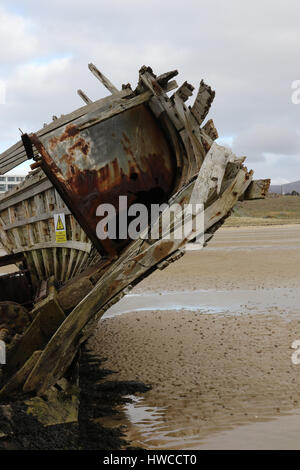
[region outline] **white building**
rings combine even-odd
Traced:
[[[1,194],[9,190],[14,188],[14,187],[22,182],[25,178],[25,176],[15,175],[6,175],[4,176],[0,175],[0,194]]]

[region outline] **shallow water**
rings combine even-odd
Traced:
[[[257,422],[241,425],[225,431],[221,431],[217,426],[214,430],[212,425],[210,437],[200,439],[198,434],[194,435],[185,435],[185,430],[179,427],[172,430],[165,430],[164,415],[165,409],[158,407],[150,407],[144,402],[144,398],[139,398],[131,396],[133,403],[125,406],[125,415],[130,429],[129,436],[141,445],[150,440],[152,444],[158,443],[160,449],[166,448],[181,449],[206,450],[262,450],[266,449],[273,450],[300,450],[300,440],[299,436],[300,420],[300,410],[296,409],[288,415],[277,418],[270,418],[269,421],[261,421],[257,415]]]
[[[216,449],[221,450],[266,450],[300,450],[300,440],[299,436],[300,422],[300,411],[296,410],[293,414],[277,418],[267,422],[261,422],[240,426],[234,429],[215,434],[202,442],[196,449],[205,450],[212,450]]]
[[[206,250],[205,262],[215,270],[222,282],[217,282],[211,272],[206,276],[208,280],[204,285],[197,276],[198,262],[202,272],[206,271],[200,252],[194,256],[194,271],[190,272],[191,256],[181,263],[183,274],[175,286],[173,271],[158,273],[157,277],[126,297],[106,313],[99,340],[104,356],[110,358],[109,366],[118,372],[121,379],[141,380],[153,384],[153,389],[142,397],[134,398],[132,403],[122,408],[116,423],[127,426],[127,437],[134,445],[154,449],[300,449],[299,427],[300,423],[300,367],[291,364],[291,343],[300,337],[299,280],[300,226],[294,227],[237,229],[220,231]],[[209,288],[198,289],[202,285]]]
[[[130,294],[126,296],[117,304],[107,311],[103,318],[107,318],[131,312],[155,311],[180,310],[194,311],[201,313],[217,313],[229,315],[238,315],[256,311],[262,313],[266,313],[271,310],[284,315],[292,313],[296,315],[300,316],[299,306],[300,292],[300,288],[275,288],[269,289],[246,290],[244,289],[220,290],[199,290],[176,292],[146,293],[140,294]]]

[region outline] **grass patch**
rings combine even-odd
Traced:
[[[233,210],[233,214],[225,221],[225,226],[237,226],[272,225],[295,224],[300,224],[300,196],[284,196],[271,194],[266,197],[266,199],[259,200],[238,202]]]

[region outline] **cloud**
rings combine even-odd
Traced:
[[[209,117],[214,119],[221,141],[228,142],[233,141],[234,151],[240,155],[247,155],[257,174],[269,173],[289,179],[300,179],[300,169],[296,159],[300,156],[298,135],[300,107],[291,103],[292,82],[300,78],[300,73],[297,59],[300,40],[299,18],[300,6],[298,0],[283,1],[255,0],[251,2],[213,0],[209,2],[189,0],[184,5],[179,0],[142,2],[138,0],[100,2],[96,0],[87,0],[83,3],[69,0],[54,0],[42,3],[35,0],[14,0],[14,6],[20,10],[11,12],[11,1],[3,0],[0,10],[0,40],[7,48],[1,48],[0,59],[3,63],[3,78],[8,84],[8,105],[0,107],[0,147],[18,137],[18,126],[29,131],[38,129],[54,115],[70,112],[82,104],[75,91],[80,87],[94,100],[108,93],[87,70],[87,63],[94,62],[119,87],[124,83],[130,82],[135,86],[141,64],[150,65],[157,74],[176,68],[179,70],[178,84],[186,80],[197,87],[203,77],[217,92]]]
[[[272,179],[272,185],[281,185],[289,183],[289,181],[287,179],[283,178],[276,178]]]
[[[69,91],[68,83],[66,79],[71,73],[71,57],[62,58],[50,60],[45,63],[36,63],[34,62],[17,66],[7,88],[7,103],[13,105],[22,107],[27,106],[31,116],[33,111],[37,107],[40,113],[44,107],[44,102],[47,106],[54,99],[60,98]]]
[[[252,162],[265,160],[265,154],[280,155],[294,155],[298,153],[300,154],[300,137],[297,133],[295,127],[289,127],[283,124],[261,123],[256,123],[252,127],[241,132],[233,140],[232,147],[234,152],[238,154],[244,153]]]
[[[17,66],[7,84],[6,95],[6,104],[0,106],[0,117],[1,141],[8,142],[14,140],[19,140],[19,127],[25,132],[35,131],[43,126],[44,122],[50,122],[52,116],[58,112],[63,113],[66,106],[70,112],[72,109],[71,103],[68,108],[69,93],[71,95],[66,77],[71,73],[70,66],[71,58],[54,59],[44,64],[34,63],[34,62]]]
[[[31,30],[32,26],[30,20],[24,18],[17,14],[11,13],[0,6],[0,41],[1,45],[0,52],[0,61],[2,65],[6,64],[10,65],[20,60],[25,60],[35,54],[38,48],[38,39]]]

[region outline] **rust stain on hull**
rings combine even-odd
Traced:
[[[152,203],[161,203],[166,202],[173,189],[175,179],[176,167],[175,158],[161,128],[151,113],[143,104],[112,118],[108,128],[106,122],[93,127],[91,132],[105,132],[110,129],[111,140],[108,149],[106,142],[102,142],[101,138],[94,139],[84,131],[79,132],[76,126],[72,124],[67,126],[61,135],[39,142],[39,149],[43,158],[43,166],[46,172],[56,186],[58,191],[68,195],[68,203],[70,210],[76,213],[79,222],[102,254],[116,254],[129,241],[119,240],[97,240],[96,235],[96,227],[101,218],[96,216],[96,211],[100,204],[112,204],[115,208],[118,216],[119,202],[119,196],[128,196],[128,207],[135,203],[142,203],[148,206]]]

